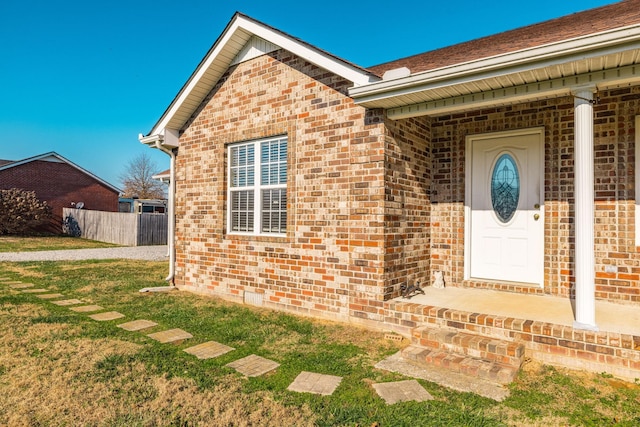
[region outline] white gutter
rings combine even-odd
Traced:
[[[588,58],[622,52],[631,49],[638,49],[640,40],[640,24],[613,30],[505,54],[485,58],[427,71],[396,79],[376,82],[350,88],[349,94],[357,104],[374,106],[377,101],[420,91],[435,89],[462,83],[501,76],[508,72],[529,71],[534,64],[538,67],[561,64],[575,60],[583,60]]]
[[[164,139],[164,135],[153,135],[145,137],[139,134],[139,141],[147,146],[154,147],[170,156],[170,176],[168,200],[168,238],[169,274],[164,280],[170,283],[170,287],[175,287],[174,279],[175,277],[175,260],[176,256],[175,252],[175,163],[176,155],[174,149],[169,149],[163,145]],[[157,289],[153,288],[146,288],[140,291],[147,291]]]

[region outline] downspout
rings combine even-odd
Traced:
[[[175,245],[175,161],[176,155],[174,149],[166,149],[159,140],[154,143],[156,148],[170,156],[170,176],[168,200],[168,235],[169,269],[169,274],[165,279],[165,281],[170,282],[171,286],[175,286],[174,280],[175,274],[175,260],[176,256]]]

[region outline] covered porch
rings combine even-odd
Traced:
[[[482,289],[452,287],[441,289],[426,287],[423,295],[416,295],[409,299],[400,297],[385,302],[386,325],[404,335],[415,335],[415,331],[422,327],[431,327],[525,345],[525,356],[549,364],[594,372],[606,372],[621,378],[633,381],[640,376],[640,311],[636,306],[603,301],[595,301],[595,316],[600,331],[583,330],[575,327],[575,301],[564,297],[524,294]]]

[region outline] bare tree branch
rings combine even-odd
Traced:
[[[120,177],[124,191],[124,197],[135,197],[143,199],[160,199],[165,198],[165,184],[151,177],[159,172],[157,165],[148,154],[143,152],[139,155],[128,162],[123,173]]]

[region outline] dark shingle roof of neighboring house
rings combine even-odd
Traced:
[[[624,0],[617,3],[573,14],[474,40],[450,46],[370,67],[368,69],[381,77],[387,71],[403,67],[408,68],[412,74],[440,68],[488,57],[527,49],[597,33],[640,23],[640,0]]]
[[[0,159],[0,166],[3,166],[14,162],[15,161],[7,160]]]

